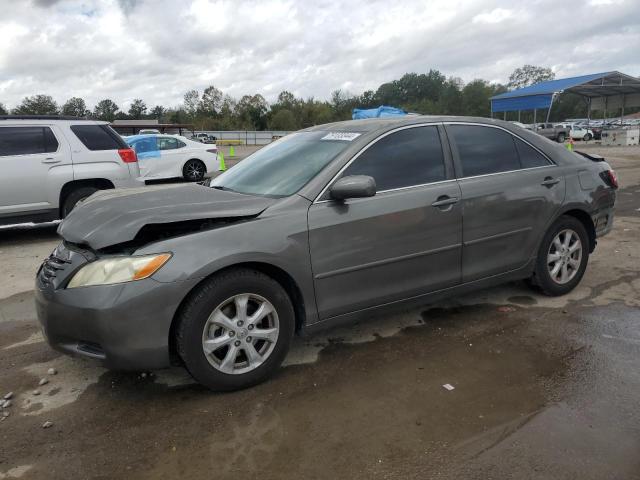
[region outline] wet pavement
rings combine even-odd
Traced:
[[[47,347],[38,332],[30,283],[36,266],[57,242],[54,227],[0,231],[0,251],[6,274],[0,281],[0,395],[14,391],[9,417],[0,421],[0,478],[132,478],[139,479],[174,478],[212,479],[239,478],[459,478],[640,479],[640,234],[640,154],[614,158],[622,186],[614,232],[600,241],[580,286],[566,297],[548,299],[518,282],[329,331],[310,338],[297,338],[285,366],[273,380],[245,391],[215,395],[194,384],[181,368],[142,374],[110,372],[89,361],[60,355]],[[44,376],[50,382],[38,386]],[[42,429],[45,420],[54,424]],[[54,367],[58,374],[46,375]]]

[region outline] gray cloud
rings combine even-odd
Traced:
[[[427,2],[417,0],[329,2],[312,2],[289,0],[238,1],[106,0],[36,0],[30,4],[13,0],[0,0],[0,31],[4,31],[0,51],[0,102],[14,107],[24,96],[46,92],[61,102],[74,95],[84,97],[90,105],[109,96],[125,109],[133,98],[143,98],[148,104],[179,105],[186,90],[195,88],[201,91],[211,84],[236,97],[259,92],[272,101],[284,88],[304,97],[328,98],[332,89],[341,88],[356,94],[409,72],[425,72],[432,68],[467,81],[477,78],[505,82],[514,68],[529,63],[553,67],[558,77],[613,70],[640,76],[640,25],[637,20],[640,10],[637,0],[593,0],[581,3],[581,8],[560,8],[556,0],[517,2],[502,0],[434,0]]]

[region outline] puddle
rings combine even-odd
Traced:
[[[89,386],[98,382],[100,377],[106,370],[96,363],[79,358],[73,358],[62,355],[48,362],[33,364],[22,369],[34,377],[33,388],[20,393],[17,399],[20,403],[23,415],[29,416],[42,414],[74,402]],[[46,378],[50,381],[45,386],[38,386],[39,379]],[[53,368],[59,373],[50,376],[46,374],[49,368]],[[33,390],[38,390],[41,394],[33,395]]]

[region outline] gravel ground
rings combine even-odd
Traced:
[[[640,478],[640,414],[637,407],[640,389],[640,148],[578,146],[605,155],[618,172],[621,186],[614,232],[600,240],[580,287],[563,298],[543,297],[517,282],[419,309],[408,310],[296,341],[286,365],[272,381],[246,391],[215,395],[196,386],[182,369],[140,373],[108,372],[93,362],[61,356],[43,343],[34,314],[32,284],[37,266],[58,241],[54,226],[0,230],[0,256],[4,268],[0,283],[0,400],[0,478],[58,479],[163,478],[219,479],[230,478],[464,478],[625,479]]]

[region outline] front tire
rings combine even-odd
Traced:
[[[186,181],[193,182],[199,182],[203,180],[205,175],[207,171],[205,164],[201,160],[195,159],[191,159],[184,164],[183,171],[183,177]]]
[[[201,384],[214,391],[230,391],[250,387],[263,381],[275,373],[286,356],[290,346],[295,326],[294,310],[289,296],[279,283],[259,271],[248,269],[234,269],[215,275],[203,283],[188,299],[179,314],[176,341],[178,352],[190,374]]]
[[[583,138],[583,141],[587,141],[591,140],[591,135],[589,134],[585,134]]]
[[[541,289],[544,294],[551,296],[560,296],[568,293],[576,287],[582,278],[587,266],[589,254],[589,239],[584,225],[574,217],[566,216],[561,216],[550,228],[544,236],[539,250],[533,279],[533,283]]]

